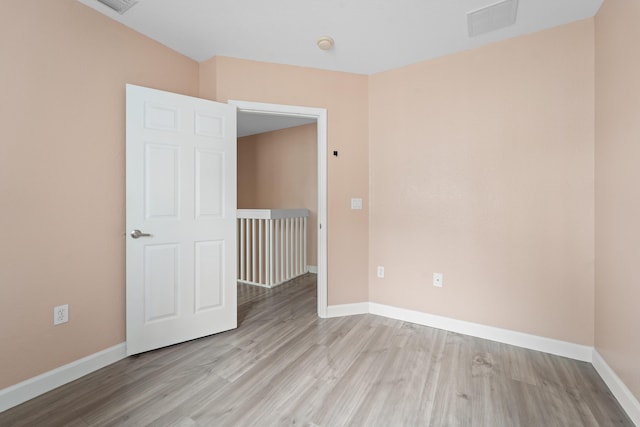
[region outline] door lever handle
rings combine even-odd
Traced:
[[[135,229],[130,234],[132,238],[137,239],[141,237],[150,237],[153,235],[145,233],[144,233],[137,229]]]

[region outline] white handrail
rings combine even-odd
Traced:
[[[238,264],[238,282],[270,287],[278,285],[308,272],[307,259],[307,221],[309,214],[308,209],[237,209],[239,249]]]
[[[309,210],[305,209],[237,209],[237,218],[252,219],[273,219],[296,218],[309,217]]]

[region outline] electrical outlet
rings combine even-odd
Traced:
[[[54,315],[53,321],[54,325],[57,325],[68,322],[69,318],[69,310],[68,304],[63,305],[54,307],[53,315]]]
[[[384,267],[382,266],[378,266],[377,269],[377,277],[380,278],[384,278]]]
[[[439,287],[443,287],[443,274],[441,273],[434,273],[433,276],[433,286]]]

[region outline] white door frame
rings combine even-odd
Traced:
[[[317,194],[318,198],[317,261],[318,272],[317,281],[317,311],[319,317],[326,318],[328,302],[327,297],[327,113],[326,109],[318,108],[262,103],[234,100],[229,100],[228,103],[236,106],[239,112],[296,117],[315,118],[317,125],[317,162],[318,184]]]

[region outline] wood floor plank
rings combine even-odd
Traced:
[[[372,332],[361,351],[348,366],[347,370],[335,378],[335,384],[330,393],[321,406],[320,405],[312,416],[312,422],[317,425],[328,426],[347,426],[354,416],[359,406],[365,404],[365,397],[371,388],[377,383],[377,379],[387,357],[386,350],[379,342],[388,339],[392,331],[388,328],[370,328]]]
[[[118,426],[193,427],[226,426],[394,426],[477,426],[498,427],[633,426],[591,364],[368,314],[331,319],[317,318],[315,275],[309,274],[272,289],[238,284],[238,329],[127,358],[0,414],[0,426],[75,427]]]

